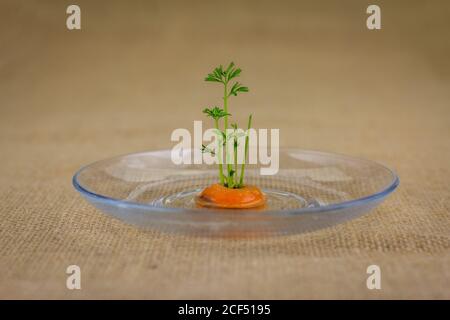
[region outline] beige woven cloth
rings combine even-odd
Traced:
[[[66,1],[7,0],[0,3],[0,298],[6,298],[365,298],[450,298],[450,170],[450,26],[448,1],[377,1],[382,8],[382,30],[370,31],[365,28],[366,4],[360,1],[227,1],[77,1],[82,11],[82,31],[68,31],[65,26]],[[175,127],[192,128],[193,120],[203,119],[200,111],[204,106],[220,102],[220,89],[201,80],[215,64],[232,60],[244,68],[242,80],[252,91],[233,100],[231,107],[241,124],[251,111],[257,128],[281,128],[281,145],[343,153],[378,160],[397,170],[402,185],[387,201],[369,214],[345,224],[307,234],[249,240],[191,238],[155,232],[145,232],[104,215],[87,204],[71,187],[71,175],[82,165],[118,154],[171,147],[170,134]],[[66,266],[73,264],[81,266],[81,290],[66,289]],[[366,269],[371,263],[381,266],[382,290],[368,290]]]

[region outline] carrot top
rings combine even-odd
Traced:
[[[245,134],[244,161],[241,165],[239,175],[238,170],[238,140],[240,137],[237,124],[232,124],[230,129],[228,122],[230,114],[228,111],[228,101],[231,96],[236,96],[241,93],[250,91],[247,87],[236,81],[232,84],[231,80],[237,77],[243,72],[239,67],[238,69],[232,61],[227,68],[223,68],[222,65],[214,69],[212,73],[208,74],[204,81],[213,82],[217,82],[222,84],[224,89],[223,100],[223,108],[216,106],[204,109],[203,113],[214,120],[214,125],[217,135],[217,148],[213,149],[207,146],[202,145],[202,152],[207,152],[217,156],[219,164],[219,181],[221,185],[227,188],[244,188],[245,163],[248,156],[248,150],[249,138],[248,133],[252,123],[252,114],[248,117],[247,130]],[[226,147],[228,142],[233,142],[233,160]],[[225,146],[225,173],[222,162],[222,147]],[[220,127],[220,120],[223,119],[223,131]],[[231,128],[231,133],[228,132]]]

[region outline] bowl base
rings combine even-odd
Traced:
[[[317,201],[313,199],[306,199],[296,194],[290,192],[271,189],[261,189],[266,197],[266,204],[259,210],[284,210],[288,209],[320,207],[321,204]],[[174,194],[162,197],[151,202],[150,204],[155,206],[162,207],[180,208],[189,209],[200,208],[196,203],[195,199],[201,192],[204,188],[197,188],[189,190],[175,193]],[[211,208],[205,208],[205,209],[211,210]],[[246,210],[245,208],[240,210]]]

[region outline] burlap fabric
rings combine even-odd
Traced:
[[[382,9],[382,31],[368,31],[365,27],[366,3],[359,1],[290,1],[190,2],[142,1],[76,1],[82,9],[82,31],[68,31],[65,27],[66,1],[1,1],[0,11],[0,298],[450,298],[449,212],[450,178],[450,82],[449,1],[377,1]],[[251,111],[258,128],[280,128],[282,145],[344,153],[380,161],[396,169],[402,181],[399,189],[377,209],[363,217],[335,227],[301,235],[250,240],[193,238],[139,230],[100,213],[84,202],[71,186],[71,176],[80,166],[113,155],[172,146],[169,135],[175,127],[192,128],[192,121],[203,119],[200,112],[204,106],[220,102],[220,89],[201,80],[215,64],[233,59],[245,69],[242,80],[252,91],[232,101],[231,108],[240,124]],[[66,290],[66,266],[77,263],[82,269],[82,290]],[[381,266],[382,290],[366,289],[366,267],[372,263]],[[217,21],[219,12],[231,11],[229,18]]]

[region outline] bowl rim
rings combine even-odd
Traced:
[[[399,186],[400,180],[394,170],[379,162],[363,158],[338,153],[296,148],[292,147],[284,147],[279,150],[285,152],[293,151],[320,155],[324,156],[326,155],[348,160],[363,162],[378,166],[388,171],[392,176],[392,181],[385,187],[377,192],[367,196],[350,200],[319,207],[311,207],[283,210],[274,210],[260,211],[248,209],[244,211],[239,212],[243,214],[272,215],[279,217],[282,216],[295,216],[300,214],[335,211],[363,205],[383,199],[395,190]],[[186,209],[184,208],[160,207],[148,204],[128,201],[110,197],[90,191],[81,185],[78,180],[78,176],[86,169],[101,162],[129,156],[136,156],[153,153],[170,152],[172,149],[157,149],[153,150],[123,154],[99,160],[81,167],[72,177],[72,183],[75,189],[82,195],[113,206],[141,209],[148,211],[159,212],[179,213],[212,214],[217,215],[218,212],[234,215],[240,210],[227,209],[220,210],[198,209],[194,208]]]

